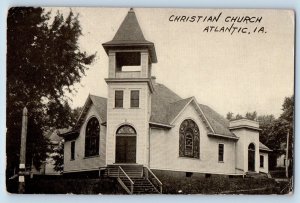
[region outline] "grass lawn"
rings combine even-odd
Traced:
[[[229,178],[225,176],[213,176],[208,178],[202,177],[176,177],[164,174],[162,175],[157,175],[163,184],[163,193],[166,194],[278,194],[282,186],[276,183],[274,179],[262,178],[245,178],[239,177],[233,178]]]
[[[258,179],[254,178],[230,178],[223,176],[213,176],[208,178],[202,177],[175,177],[167,174],[161,175],[157,175],[163,184],[163,193],[166,194],[279,194],[284,185],[276,182],[272,179],[262,178]],[[33,194],[126,194],[126,193],[117,182],[115,179],[106,178],[98,179],[81,179],[77,178],[75,179],[58,177],[53,179],[45,178],[26,179],[26,193]],[[10,180],[7,184],[7,190],[12,193],[17,193],[17,188],[18,184],[17,181],[12,182]]]
[[[108,178],[98,179],[78,179],[80,178],[73,179],[69,179],[60,177],[62,178],[56,178],[52,179],[46,178],[39,178],[27,179],[25,186],[26,190],[25,190],[27,194],[120,194],[124,193],[123,189],[119,185],[116,180]],[[8,182],[7,187],[8,192],[17,193],[18,189],[18,181]]]

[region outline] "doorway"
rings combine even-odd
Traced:
[[[124,125],[120,127],[119,127],[116,134],[116,153],[115,162],[118,163],[136,163],[136,132],[134,128],[129,125]]]
[[[255,146],[252,142],[250,145],[249,143],[248,150],[248,171],[255,171]]]

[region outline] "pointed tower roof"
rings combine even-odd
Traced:
[[[120,26],[113,39],[110,41],[102,44],[107,54],[109,49],[124,47],[137,47],[144,48],[148,49],[150,54],[151,60],[154,63],[158,62],[157,61],[156,54],[155,50],[154,43],[150,42],[145,39],[142,31],[135,14],[134,10],[131,8]]]

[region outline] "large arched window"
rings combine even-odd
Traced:
[[[96,119],[98,118],[92,117],[88,122],[86,127],[85,140],[85,156],[87,157],[92,156],[99,155],[99,143],[100,129],[100,125],[98,120]]]
[[[199,136],[199,129],[197,125],[194,121],[190,119],[185,119],[180,126],[179,133],[179,155],[180,157],[184,157],[199,158],[200,139]]]

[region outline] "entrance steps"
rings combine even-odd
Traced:
[[[121,186],[126,190],[128,194],[158,194],[162,193],[162,184],[149,168],[142,166],[144,165],[134,164],[114,164],[112,165],[108,165],[107,168],[107,172],[109,177],[117,178],[118,181]]]
[[[111,177],[118,177],[119,167],[120,166],[130,178],[139,178],[143,177],[143,165],[121,165],[115,164],[117,165],[109,165],[107,166],[108,172],[108,176]],[[125,176],[125,174],[121,173],[120,172],[120,176]]]

